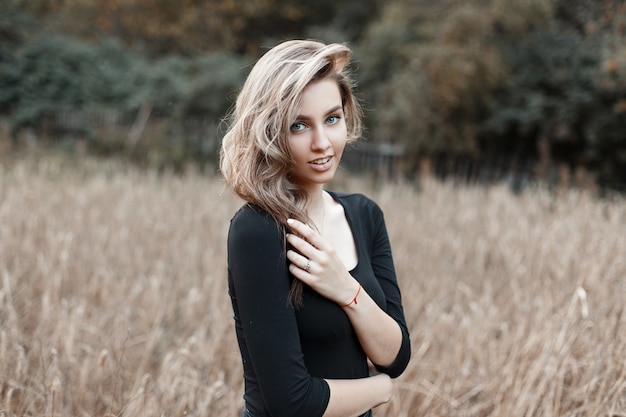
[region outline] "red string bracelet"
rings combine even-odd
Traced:
[[[361,283],[359,283],[359,287],[353,299],[348,303],[344,305],[343,306],[343,307],[347,307],[354,303],[354,304],[358,304],[357,299],[358,296],[360,292],[362,287]]]

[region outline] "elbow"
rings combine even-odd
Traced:
[[[266,398],[266,406],[270,415],[278,417],[291,417],[295,416],[316,417],[322,416],[326,409],[330,398],[330,389],[327,383],[323,379],[315,378],[311,378],[306,381],[302,381],[302,384],[294,384],[284,396],[277,396],[272,400]]]
[[[375,365],[376,369],[380,372],[387,374],[390,378],[397,378],[404,372],[407,367],[411,357],[411,349],[410,340],[409,336],[407,332],[403,330],[402,335],[402,340],[400,348],[397,355],[393,362],[389,365],[385,366]]]

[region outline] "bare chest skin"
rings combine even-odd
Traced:
[[[334,248],[337,254],[349,272],[356,267],[358,262],[356,247],[351,229],[345,215],[343,207],[334,200],[332,203],[326,206],[327,211],[325,215],[324,225],[322,231],[323,236]]]

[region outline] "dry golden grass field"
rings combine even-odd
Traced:
[[[141,171],[111,162],[66,162],[49,158],[33,162],[13,162],[0,165],[0,416],[239,416],[242,405],[242,374],[226,287],[225,244],[228,222],[240,202],[223,191],[220,180],[191,171],[183,175]],[[375,416],[626,416],[626,203],[622,200],[599,200],[579,191],[548,192],[539,188],[512,195],[505,186],[465,187],[425,180],[418,186],[383,184],[342,175],[334,189],[363,192],[378,201],[385,211],[412,340],[413,357],[406,372],[397,381],[393,402],[376,409]]]

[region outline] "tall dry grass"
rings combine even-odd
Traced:
[[[18,162],[0,168],[0,416],[237,416],[242,405],[241,366],[232,325],[232,315],[226,289],[225,240],[229,219],[241,202],[223,192],[219,180],[191,172],[181,176],[138,171],[112,163],[83,162],[76,168],[50,158],[36,163]],[[364,192],[378,201],[385,211],[413,342],[413,358],[405,374],[397,380],[395,400],[375,411],[379,416],[626,416],[626,203],[601,201],[572,190],[556,195],[539,189],[514,196],[503,186],[463,188],[424,180],[418,189],[408,185],[380,185],[345,177],[334,185],[339,189]]]

